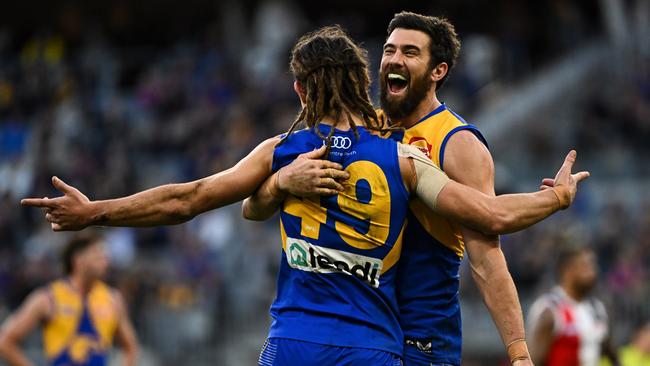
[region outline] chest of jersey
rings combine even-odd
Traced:
[[[443,169],[444,165],[444,154],[447,143],[454,133],[463,130],[469,130],[475,133],[481,139],[483,138],[475,127],[467,124],[458,116],[442,105],[425,117],[419,122],[405,131],[402,139],[402,143],[415,146],[428,156],[435,165]],[[458,226],[428,209],[421,201],[414,199],[411,204],[411,211],[426,232],[426,236],[432,238],[454,252],[461,259],[464,254],[464,243]],[[428,240],[426,237],[421,240]]]
[[[558,365],[563,364],[581,366],[596,366],[599,362],[602,344],[607,334],[607,322],[595,304],[586,301],[578,303],[567,301],[563,301],[554,306],[552,310],[555,319],[554,328],[555,337],[549,352],[548,365]]]
[[[66,364],[76,365],[97,364],[98,360],[105,360],[107,350],[110,348],[117,325],[118,316],[110,288],[102,283],[97,283],[84,299],[67,281],[58,281],[50,285],[49,291],[52,301],[52,312],[43,329],[44,346],[46,355],[53,365]]]

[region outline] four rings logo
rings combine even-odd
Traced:
[[[342,149],[347,149],[351,147],[352,143],[351,139],[349,137],[343,136],[333,136],[331,137],[332,141],[332,146],[333,148]],[[323,141],[323,145],[326,145],[326,141]]]
[[[378,287],[383,263],[380,259],[355,254],[339,250],[314,245],[300,239],[291,238],[287,238],[286,247],[286,255],[289,266],[295,269],[309,272],[324,273],[341,273],[355,277],[364,282],[376,288]]]

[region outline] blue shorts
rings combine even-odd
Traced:
[[[361,348],[343,347],[334,346],[283,338],[268,338],[262,349],[258,362],[258,366],[366,366],[370,365],[377,366],[403,366],[401,359],[398,355],[385,351]]]
[[[433,359],[431,355],[422,351],[416,347],[409,345],[405,345],[404,350],[404,366],[458,366],[458,363],[440,362]]]

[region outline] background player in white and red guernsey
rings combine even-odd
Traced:
[[[614,365],[618,365],[618,359],[609,345],[609,336],[608,317],[604,305],[590,294],[597,280],[597,267],[595,253],[588,248],[572,246],[562,249],[558,256],[557,272],[559,284],[542,296],[533,304],[528,318],[531,336],[529,342],[532,358],[538,366],[597,366],[602,355],[610,359]]]

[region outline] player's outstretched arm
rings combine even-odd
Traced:
[[[573,149],[567,156],[555,179],[555,186],[538,192],[519,194],[511,194],[496,196],[489,196],[480,192],[454,182],[444,188],[441,193],[438,204],[439,210],[453,219],[488,234],[506,234],[524,229],[542,220],[557,211],[569,207],[575,198],[578,183],[589,177],[589,172],[570,173],[577,155]],[[461,209],[458,205],[466,206]]]
[[[251,195],[256,189],[271,173],[271,165],[274,148],[279,139],[273,137],[263,142],[248,155],[232,168],[205,178],[188,183],[170,184],[157,187],[126,197],[108,200],[92,201],[75,188],[54,177],[53,185],[65,195],[50,199],[29,198],[21,201],[23,205],[43,208],[46,213],[46,217],[55,231],[68,230],[80,230],[91,225],[143,227],[176,224],[188,221],[200,213],[234,203]]]
[[[266,180],[253,195],[245,200],[242,209],[243,216],[250,220],[266,220],[274,214],[288,194],[303,197],[318,195],[334,195],[345,188],[336,180],[349,179],[349,173],[343,171],[340,164],[321,159],[325,153],[326,149],[324,145],[319,149],[300,155],[290,164],[280,169]]]
[[[452,220],[484,233],[493,235],[509,233],[521,230],[538,222],[559,210],[567,208],[574,200],[577,189],[577,183],[589,177],[589,172],[582,172],[571,175],[571,169],[575,161],[576,151],[571,151],[567,156],[555,179],[555,186],[538,192],[495,196],[489,196],[475,189],[450,180],[422,154],[417,154],[417,150],[401,146],[402,154],[402,160],[409,153],[408,164],[415,173],[410,183],[405,179],[413,192],[426,204],[433,210]]]
[[[13,366],[31,366],[32,364],[20,348],[20,342],[40,323],[48,316],[50,309],[48,296],[44,290],[38,290],[30,295],[25,302],[14,314],[7,319],[0,330],[0,356]]]

